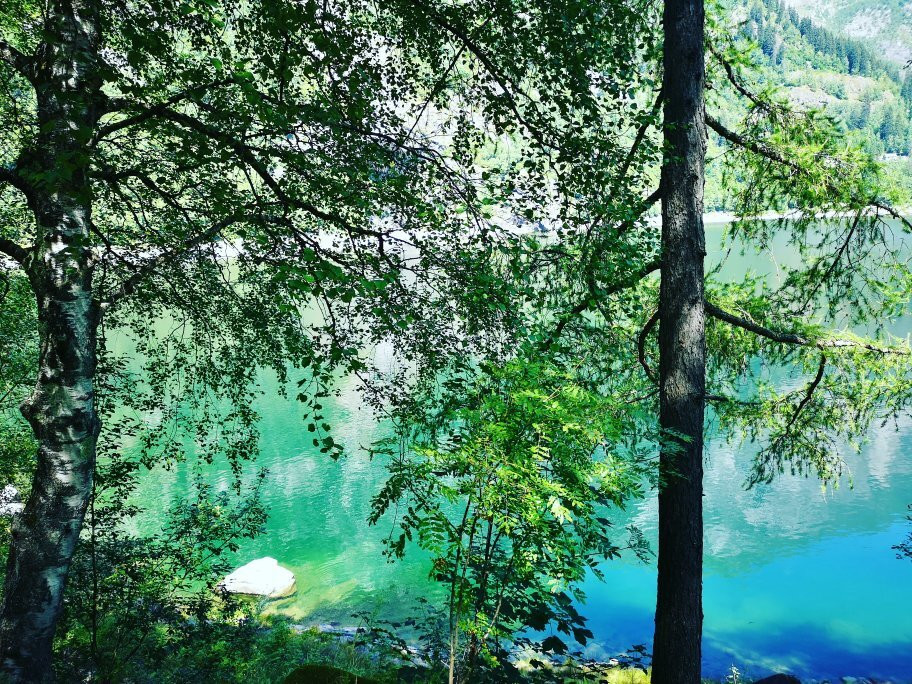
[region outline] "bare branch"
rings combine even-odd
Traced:
[[[817,373],[814,379],[808,384],[805,394],[786,426],[786,432],[790,429],[808,403],[812,400],[813,395],[822,380],[825,370],[827,359],[825,354],[821,354],[820,361]]]
[[[646,359],[645,349],[646,341],[651,331],[659,319],[659,312],[657,309],[647,321],[638,337],[638,359],[647,376],[653,383],[658,384],[658,380],[648,363]]]
[[[648,131],[654,124],[664,102],[664,88],[660,88],[657,94],[650,112],[649,118],[642,122],[637,131],[633,142],[617,175],[619,179],[625,178],[630,166],[633,161],[640,146]]]
[[[848,249],[852,238],[858,227],[863,213],[859,210],[845,238],[822,278],[817,281],[814,287],[807,297],[802,308],[806,309],[814,298],[822,285],[827,282],[834,272]],[[815,265],[812,270],[817,271],[817,265]]]
[[[652,193],[643,200],[642,212],[645,213],[646,210],[652,206],[661,199],[664,189],[659,185]]]

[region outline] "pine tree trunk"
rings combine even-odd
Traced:
[[[101,99],[98,66],[98,34],[93,1],[51,3],[46,26],[49,40],[40,56],[35,75],[39,131],[36,146],[24,153],[17,163],[36,189],[30,203],[37,225],[36,247],[24,264],[37,300],[40,342],[37,386],[23,405],[21,410],[31,425],[38,445],[36,466],[31,493],[22,514],[14,520],[0,619],[0,655],[4,672],[15,682],[44,682],[52,678],[51,661],[52,642],[68,574],[92,488],[99,423],[94,396],[98,307],[92,295],[91,194],[88,177],[88,135],[97,124]]]
[[[704,115],[704,0],[666,0],[664,8],[664,83],[665,159],[662,172],[662,229],[663,251],[660,297],[660,422],[664,437],[660,457],[658,584],[652,679],[653,684],[699,684],[701,673],[703,524],[702,519],[702,466],[705,381],[704,272],[705,244],[702,217],[706,137]]]

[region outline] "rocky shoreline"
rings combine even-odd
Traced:
[[[240,567],[225,577],[218,586],[229,593],[256,596],[272,599],[288,596],[296,591],[296,576],[289,570],[281,566],[275,558],[265,557],[250,562]],[[755,680],[745,679],[734,667],[732,674],[721,680],[721,684],[912,684],[912,680],[906,681],[865,677],[844,676],[839,678],[802,678],[789,674],[775,674]],[[367,631],[360,627],[331,622],[309,624],[301,623],[290,625],[298,633],[314,630],[330,635],[342,641],[349,642],[356,640]],[[402,659],[412,667],[424,668],[431,666],[418,649],[406,644],[403,638]],[[624,669],[619,660],[612,658],[598,665],[610,668]]]

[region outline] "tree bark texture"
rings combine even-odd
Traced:
[[[100,114],[99,39],[93,0],[50,3],[46,29],[51,37],[38,57],[34,74],[39,130],[36,144],[17,160],[17,171],[28,179],[34,191],[28,201],[36,219],[37,241],[23,264],[36,296],[39,322],[38,378],[34,390],[21,409],[32,428],[38,445],[32,489],[23,513],[14,520],[0,619],[0,655],[4,672],[15,682],[42,682],[52,679],[51,654],[55,627],[61,612],[64,589],[92,488],[99,423],[94,394],[98,308],[92,294],[91,193],[88,176],[88,141]]]
[[[664,119],[665,155],[662,172],[662,259],[659,316],[660,380],[660,420],[663,436],[660,458],[658,581],[652,680],[654,684],[699,684],[701,673],[703,527],[702,516],[702,466],[705,381],[704,275],[705,240],[702,220],[706,139],[704,104],[704,0],[666,0],[664,7]]]

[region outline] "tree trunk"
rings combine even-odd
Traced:
[[[662,173],[662,233],[663,249],[660,296],[660,422],[663,434],[660,462],[658,584],[652,679],[654,684],[700,684],[701,670],[702,602],[702,464],[705,381],[704,270],[705,243],[702,219],[705,151],[704,90],[704,0],[666,0],[664,8],[664,115],[665,157]]]
[[[92,0],[51,3],[46,28],[49,38],[38,58],[35,79],[39,133],[36,146],[23,154],[16,164],[35,190],[29,204],[36,218],[37,245],[24,262],[38,305],[40,347],[36,388],[21,408],[32,427],[38,445],[36,466],[31,493],[22,514],[14,520],[0,619],[0,655],[3,669],[13,682],[43,682],[52,678],[51,654],[54,631],[61,611],[64,589],[92,488],[99,423],[94,400],[98,307],[92,296],[91,193],[88,177],[88,136],[97,124],[101,99],[98,60],[99,41]]]

